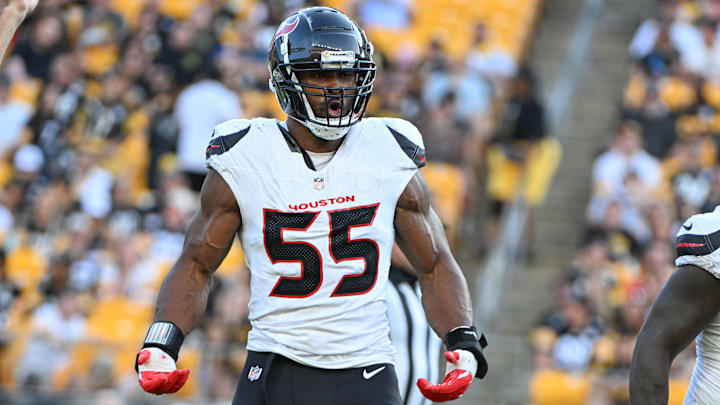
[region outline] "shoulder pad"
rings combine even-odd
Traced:
[[[403,151],[415,164],[418,168],[423,167],[427,163],[422,136],[416,127],[411,123],[403,119],[391,118],[384,118],[383,120],[390,133],[391,133]]]
[[[227,135],[241,131],[251,126],[251,120],[245,119],[232,119],[219,124],[215,126],[213,130],[212,137],[222,136]]]
[[[683,223],[678,231],[676,238],[676,247],[678,257],[690,255],[695,256],[704,256],[712,253],[720,247],[720,205],[714,212],[695,215]]]
[[[248,133],[251,127],[251,121],[244,119],[235,119],[227,121],[216,126],[213,131],[212,138],[206,150],[206,159],[213,155],[219,155],[224,153],[234,146],[234,145]]]

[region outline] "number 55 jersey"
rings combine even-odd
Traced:
[[[321,170],[315,170],[310,159],[280,121],[258,118],[250,120],[232,120],[217,126],[206,152],[206,163],[223,177],[235,196],[242,216],[242,226],[239,233],[251,275],[250,326],[247,350],[277,353],[305,365],[328,369],[351,368],[393,362],[394,352],[388,336],[389,330],[384,291],[387,280],[394,235],[394,216],[397,201],[407,184],[425,162],[421,135],[411,123],[397,119],[366,118],[354,125],[329,163]]]

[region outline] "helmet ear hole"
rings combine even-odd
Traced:
[[[271,92],[275,94],[276,92],[276,88],[274,82],[272,78],[270,78],[268,82],[268,86]]]

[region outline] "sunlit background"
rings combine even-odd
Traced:
[[[204,152],[214,125],[232,118],[263,116],[285,119],[268,88],[267,49],[276,26],[293,11],[304,6],[330,5],[356,18],[375,46],[378,77],[367,115],[403,117],[422,131],[429,161],[423,171],[473,295],[476,323],[489,337],[490,374],[475,383],[458,404],[617,405],[628,403],[628,369],[636,336],[647,311],[673,268],[675,232],[685,218],[720,205],[720,169],[716,166],[720,115],[720,2],[709,0],[354,0],[316,1],[235,0],[41,0],[38,10],[22,25],[0,71],[0,403],[44,405],[79,404],[228,404],[244,366],[250,277],[238,242],[217,272],[205,319],[184,343],[178,366],[193,370],[186,387],[171,397],[155,397],[142,392],[132,365],[151,318],[159,284],[181,250],[185,226],[198,205],[197,192],[205,174]],[[694,360],[693,346],[674,362],[670,387],[672,404],[681,404]]]

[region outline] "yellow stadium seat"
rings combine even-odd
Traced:
[[[716,109],[720,109],[720,82],[716,82],[711,80],[707,80],[702,86],[701,90],[704,98],[708,104]]]
[[[465,175],[461,169],[456,166],[447,163],[431,162],[426,165],[422,170],[423,175],[426,179],[433,196],[433,205],[440,218],[447,227],[448,237],[452,240],[456,235],[459,224],[459,221],[462,216],[467,187]]]
[[[140,305],[131,302],[125,298],[120,297],[104,301],[99,303],[89,317],[87,325],[89,337],[111,344],[117,344],[118,346],[129,345],[135,345],[143,338],[147,328],[151,321],[153,311],[152,307]]]
[[[488,173],[487,188],[490,195],[498,201],[508,201],[515,197],[516,193],[521,192],[524,199],[529,205],[534,206],[544,201],[554,174],[560,162],[562,153],[560,144],[556,139],[549,137],[540,141],[530,150],[526,162],[522,164],[508,158],[501,146],[494,146],[489,148],[487,154]]]
[[[183,369],[187,368],[191,370],[199,370],[199,366],[201,359],[201,352],[195,348],[187,346],[182,348],[179,354],[179,359],[177,365],[178,369]],[[176,395],[186,398],[190,398],[196,395],[197,389],[197,375],[193,376],[192,372],[186,383],[177,393]]]
[[[584,405],[591,390],[592,380],[588,375],[572,375],[559,370],[547,369],[537,371],[531,378],[529,393],[531,403],[535,405]]]
[[[531,330],[529,336],[529,340],[532,347],[538,350],[551,350],[554,344],[557,339],[557,333],[553,329],[546,327],[538,327]]]
[[[646,78],[644,74],[640,73],[637,73],[632,75],[625,89],[624,96],[624,101],[627,106],[634,108],[641,108],[646,98]]]
[[[351,6],[350,0],[325,0],[321,3],[328,7],[331,7],[344,12],[349,12],[350,4]]]
[[[125,21],[131,28],[135,28],[138,24],[141,13],[146,4],[146,0],[111,0],[110,8],[119,15],[122,16]]]
[[[13,175],[13,166],[6,160],[0,160],[0,188],[4,187],[11,179]]]
[[[37,106],[37,99],[42,89],[42,81],[38,79],[34,80],[29,79],[27,80],[22,80],[18,81],[11,86],[9,93],[9,99],[17,101],[35,107]]]
[[[7,345],[0,348],[0,384],[4,387],[10,387],[15,386],[15,380],[14,375],[15,369],[25,349],[25,338],[15,338]]]
[[[91,369],[92,364],[102,347],[95,342],[79,342],[72,347],[69,361],[58,369],[54,375],[52,381],[53,388],[57,390],[62,390],[67,388],[74,378],[82,378],[88,375]]]
[[[205,2],[201,0],[160,0],[159,5],[159,9],[162,14],[179,20],[183,20],[192,15],[197,8]]]
[[[118,59],[118,47],[114,44],[108,44],[106,45],[97,45],[91,46],[84,50],[82,57],[82,65],[85,71],[90,74],[95,76],[99,76],[106,72],[113,67]]]
[[[669,394],[668,405],[682,405],[689,386],[689,381],[685,379],[674,379],[672,377],[669,381]]]
[[[35,289],[43,279],[47,266],[46,260],[29,246],[25,245],[21,245],[10,253],[7,257],[6,268],[8,279],[18,284],[22,288],[24,293]]]
[[[217,270],[216,275],[229,278],[233,277],[242,271],[245,265],[245,257],[240,242],[236,239],[226,257]]]
[[[697,96],[695,89],[692,85],[685,81],[675,77],[670,77],[661,81],[659,93],[659,97],[668,108],[673,111],[677,111],[688,107],[696,102]]]

